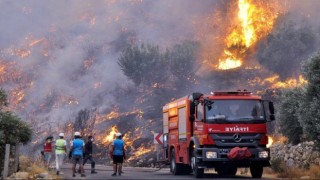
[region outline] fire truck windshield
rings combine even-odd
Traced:
[[[244,123],[249,122],[247,123],[258,122],[264,122],[265,120],[264,114],[261,101],[257,100],[214,100],[213,103],[206,106],[205,109],[206,118],[205,118],[207,123]]]

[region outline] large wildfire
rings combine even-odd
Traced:
[[[209,0],[196,3],[192,0],[177,0],[147,1],[139,0],[121,1],[108,0],[96,2],[55,2],[51,4],[28,1],[20,3],[6,1],[1,3],[1,8],[4,15],[0,21],[3,28],[0,46],[0,85],[7,91],[9,99],[9,109],[17,113],[24,120],[30,123],[35,131],[35,137],[29,149],[39,150],[39,145],[46,135],[57,135],[61,130],[67,133],[70,140],[74,131],[80,131],[86,136],[94,133],[102,157],[106,156],[105,151],[112,141],[116,132],[122,132],[130,155],[129,161],[133,162],[144,157],[153,157],[153,133],[161,131],[161,106],[154,107],[151,100],[164,85],[156,83],[149,87],[134,87],[133,83],[123,74],[117,62],[121,50],[128,44],[138,44],[148,42],[154,43],[164,49],[169,48],[177,42],[187,39],[197,41],[201,44],[198,61],[201,66],[209,67],[205,74],[220,73],[218,77],[227,77],[237,71],[235,77],[244,72],[253,72],[250,78],[238,77],[238,81],[257,92],[267,89],[275,89],[302,86],[308,82],[300,75],[284,80],[277,74],[269,72],[252,58],[258,43],[274,30],[275,22],[281,13],[289,9],[275,1],[243,0],[222,2]],[[205,71],[201,67],[197,72],[199,78],[195,84],[210,92],[212,87],[199,83],[209,78],[200,75]],[[227,83],[229,89],[237,89],[237,84]],[[47,7],[48,17],[43,17],[43,7]],[[167,93],[166,101],[176,97]],[[222,23],[210,27],[210,23]],[[213,32],[216,26],[219,26],[219,31]]]
[[[278,12],[274,12],[275,8],[272,8],[272,6],[277,6],[272,3],[268,4],[257,0],[255,4],[252,0],[238,0],[238,13],[237,15],[238,19],[238,23],[227,36],[225,41],[226,47],[224,50],[223,54],[219,60],[218,69],[230,69],[240,67],[243,63],[246,54],[249,48],[255,45],[258,40],[265,37],[273,28],[274,22],[278,16]]]

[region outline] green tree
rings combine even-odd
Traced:
[[[8,144],[14,145],[18,143],[26,143],[31,140],[32,134],[32,130],[28,124],[23,121],[16,115],[12,112],[8,111],[3,111],[3,107],[8,105],[7,100],[7,96],[4,90],[2,88],[0,91],[0,163],[2,166],[3,162],[2,163],[5,150],[5,145]],[[0,172],[1,170],[1,165],[0,167]]]
[[[197,51],[199,47],[199,44],[195,42],[191,41],[185,41],[181,43],[174,45],[172,49],[168,50],[167,51],[165,56],[169,65],[170,72],[175,78],[175,84],[179,84],[178,85],[181,89],[185,89],[191,86],[195,82],[197,78],[196,76],[196,72],[200,66],[197,62],[196,64],[197,58]]]
[[[8,105],[7,98],[7,96],[4,90],[4,89],[1,88],[0,91],[0,111],[1,111],[3,107]]]
[[[299,110],[304,97],[303,94],[303,89],[301,88],[296,88],[294,89],[284,90],[281,94],[278,99],[280,99],[281,100],[278,106],[279,106],[279,112],[278,123],[280,128],[280,132],[287,137],[289,142],[294,144],[298,144],[301,140],[301,136],[303,135],[303,131],[299,121]]]
[[[0,115],[0,128],[2,136],[0,143],[0,145],[10,144],[25,143],[26,143],[31,140],[32,135],[32,131],[28,124],[23,121],[16,115],[15,116],[12,112],[6,111],[8,112],[2,112]]]
[[[305,62],[303,66],[303,73],[305,77],[308,81],[308,84],[306,88],[305,98],[301,105],[299,119],[303,128],[304,133],[311,139],[320,142],[320,110],[319,112],[320,106],[320,53],[318,53],[312,57]]]
[[[315,50],[316,40],[316,36],[313,32],[311,26],[307,22],[302,25],[297,25],[293,20],[289,20],[286,16],[281,18],[276,26],[274,31],[266,37],[265,41],[261,41],[258,45],[258,48],[256,56],[257,60],[264,66],[270,70],[280,75],[280,78],[284,80],[291,77],[296,77],[300,74],[299,70],[301,65],[302,60],[303,60],[310,56]]]
[[[158,46],[146,45],[143,44],[139,46],[137,45],[130,45],[123,50],[118,60],[118,63],[125,75],[134,82],[137,86],[144,85],[151,86],[156,83],[163,83],[166,79],[166,62],[164,62],[164,58],[161,54]]]

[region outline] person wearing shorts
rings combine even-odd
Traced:
[[[76,164],[78,163],[80,166],[81,173],[81,177],[85,177],[83,165],[83,158],[84,142],[81,138],[81,136],[80,132],[75,132],[74,137],[75,135],[75,139],[74,139],[71,144],[72,162],[72,167],[73,177],[76,177],[75,172],[76,174]]]
[[[122,170],[122,164],[125,159],[126,159],[125,155],[124,144],[124,140],[123,142],[121,133],[116,133],[116,139],[113,141],[111,150],[110,155],[111,153],[113,161],[113,165],[114,173],[113,172],[112,176],[116,176],[118,171],[118,175],[121,176]]]

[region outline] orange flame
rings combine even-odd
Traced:
[[[268,137],[268,144],[266,146],[267,148],[271,147],[271,146],[273,143],[274,142],[273,137],[269,136]]]
[[[243,64],[243,59],[248,48],[252,46],[256,43],[258,39],[265,37],[273,28],[274,22],[278,15],[276,12],[268,11],[269,6],[266,6],[266,3],[254,4],[253,5],[252,0],[238,0],[238,9],[239,7],[238,15],[238,19],[241,26],[237,26],[226,38],[226,47],[223,54],[219,59],[219,63],[217,68],[222,70],[231,69],[239,67]]]
[[[306,79],[305,80],[301,74],[298,79],[293,78],[285,80],[286,81],[281,81],[279,75],[273,75],[273,76],[266,78],[263,81],[259,82],[263,85],[266,85],[273,89],[284,88],[289,88],[300,87],[305,85],[309,82]],[[256,79],[258,82],[260,81]],[[255,83],[257,83],[256,81]]]
[[[116,126],[113,126],[110,130],[109,134],[106,136],[105,137],[103,140],[103,143],[111,143],[114,139],[115,135],[118,131]]]

